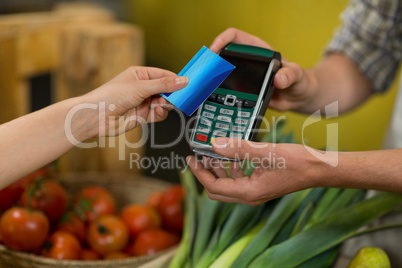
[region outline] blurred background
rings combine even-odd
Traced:
[[[77,1],[25,0],[0,0],[0,95],[1,123],[64,98],[84,93],[103,83],[130,65],[143,65],[154,66],[179,72],[197,51],[204,45],[209,46],[216,36],[229,27],[235,27],[258,36],[267,41],[286,58],[306,68],[314,66],[321,57],[325,46],[340,23],[339,16],[349,1],[296,0],[280,1],[252,0],[246,1],[230,0],[213,1],[175,0],[137,0],[91,1],[84,3]],[[320,148],[335,146],[335,140],[327,143],[326,126],[331,123],[338,123],[339,133],[339,150],[351,151],[372,150],[381,148],[393,105],[396,89],[395,82],[393,88],[383,95],[377,95],[360,108],[334,119],[321,121],[309,126],[301,133],[306,116],[290,112],[280,113],[270,110],[266,112],[267,117],[286,115],[287,121],[286,132],[293,131],[296,139],[301,142],[303,137],[311,147]],[[117,150],[102,148],[96,150],[74,151],[59,161],[61,171],[79,170],[120,171],[138,172],[172,181],[178,181],[177,169],[159,169],[153,173],[153,169],[139,170],[129,169],[128,161],[117,161]],[[166,121],[154,125],[157,135],[153,137],[156,144],[174,140],[180,133],[180,118],[176,112],[172,112]],[[151,148],[150,143],[135,151],[145,156],[163,156],[170,157],[171,153],[184,157],[192,152],[184,140],[177,145],[166,149]],[[135,141],[141,136],[140,130],[135,130],[128,139]]]

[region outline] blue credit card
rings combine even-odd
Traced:
[[[235,66],[228,62],[206,47],[204,45],[181,71],[180,70],[179,76],[185,76],[189,78],[189,84],[184,88],[172,93],[168,93],[160,94],[167,100],[186,114],[186,115],[191,116],[197,109],[227,77],[235,68]]]

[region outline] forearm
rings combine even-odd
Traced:
[[[366,100],[372,93],[372,86],[366,77],[362,74],[354,63],[350,59],[343,55],[338,53],[334,53],[325,57],[318,65],[311,69],[306,70],[306,76],[308,81],[307,86],[311,87],[310,92],[312,92],[311,97],[301,106],[296,111],[308,114],[310,114],[320,109],[322,109],[327,105],[336,101],[338,101],[338,112],[343,113],[355,108]]]
[[[66,134],[65,123],[66,118],[71,109],[84,101],[83,97],[79,97],[66,100],[43,109],[16,119],[0,126],[0,138],[1,142],[0,151],[0,189],[8,185],[27,174],[53,161],[69,150],[74,146],[68,139]],[[97,111],[90,109],[81,109],[76,112],[71,121],[71,132],[76,140],[80,141],[84,141],[92,137],[96,136],[98,116],[97,118]],[[69,123],[66,128],[70,128]]]
[[[344,188],[351,188],[372,189],[402,193],[402,167],[399,160],[402,159],[402,149],[395,149],[393,150],[367,151],[365,152],[339,152],[338,155],[339,159],[338,166],[332,167],[322,162],[321,162],[318,174],[321,186]]]
[[[167,104],[166,100],[158,95],[162,93],[171,93],[181,89],[188,84],[188,77],[179,77],[174,73],[162,69],[147,67],[130,67],[107,83],[85,95],[63,101],[31,114],[26,115],[10,122],[0,125],[0,189],[10,184],[16,180],[56,159],[76,145],[93,137],[106,136],[114,136],[130,130],[143,122],[142,118],[148,122],[157,122],[166,118],[168,108],[164,108]]]

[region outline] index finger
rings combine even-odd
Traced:
[[[229,28],[215,38],[213,42],[210,47],[210,49],[216,53],[226,45],[230,43],[233,43],[249,45],[268,48],[268,49],[272,49],[272,48],[268,43],[256,36],[252,35],[240,30],[233,28]]]
[[[220,50],[226,45],[236,40],[236,30],[235,30],[232,28],[226,30],[217,36],[212,43],[210,47],[211,50],[216,53]]]
[[[157,79],[165,77],[167,77],[178,76],[174,72],[159,68],[153,67],[140,67],[145,69],[143,70],[146,71],[149,79]]]
[[[119,81],[128,82],[126,81],[134,82],[138,80],[148,80],[161,79],[161,78],[177,76],[175,73],[170,71],[159,68],[154,67],[136,66],[131,66],[121,73],[116,76],[111,80],[109,82],[115,81]]]

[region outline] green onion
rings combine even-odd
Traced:
[[[183,236],[176,255],[170,263],[169,268],[202,268],[213,267],[226,268],[233,267],[242,268],[246,267],[283,268],[289,267],[304,268],[316,267],[329,268],[337,257],[342,242],[351,237],[381,229],[399,227],[402,223],[358,231],[360,227],[396,208],[402,201],[402,195],[383,193],[364,201],[365,190],[326,188],[315,188],[293,193],[280,198],[255,207],[251,207],[243,204],[226,203],[210,200],[205,193],[200,197],[197,192],[195,185],[195,178],[188,169],[181,176],[182,183],[186,190],[185,223],[183,231]],[[293,143],[293,133],[284,134],[285,121],[280,121],[275,130],[264,135],[260,142],[280,142]],[[243,171],[246,176],[251,175],[255,167],[255,163],[243,161],[242,166]]]
[[[315,206],[319,203],[323,195],[326,191],[326,188],[313,188],[303,200],[297,208],[282,227],[271,244],[272,245],[278,244],[287,239],[299,231],[300,228],[302,228],[311,215],[313,211]]]
[[[207,246],[211,236],[220,206],[221,202],[214,200],[209,199],[209,198],[205,193],[202,206],[200,210],[199,219],[199,224],[197,232],[195,238],[195,242],[192,254],[192,259],[193,263],[197,263],[204,251]]]
[[[315,267],[324,268],[328,268],[332,267],[338,256],[341,247],[337,245],[337,247],[332,248],[304,262],[296,267],[297,268],[308,268]]]
[[[358,193],[358,192],[362,190],[356,189],[344,189],[341,193],[330,205],[326,210],[322,213],[321,218],[325,218],[327,216],[332,214],[333,213],[338,211],[348,205]]]
[[[342,190],[343,189],[335,188],[328,188],[326,192],[318,204],[315,210],[311,216],[308,222],[304,228],[308,228],[311,224],[320,220],[321,220],[325,212],[331,205],[339,196],[339,194]]]
[[[266,249],[271,242],[275,236],[280,230],[282,226],[303,200],[309,193],[311,189],[301,191],[297,192],[282,197],[270,215],[263,228],[256,236],[252,242],[246,248],[235,262],[232,267],[235,268],[242,268],[247,267],[250,262],[257,256]]]
[[[204,253],[199,261],[195,265],[196,268],[205,268],[212,264],[218,257],[233,241],[239,232],[241,232],[250,220],[260,209],[264,204],[257,206],[250,206],[243,204],[236,204],[231,213],[227,219],[224,223],[222,227],[217,229],[214,235],[213,243],[210,243],[207,249]]]
[[[273,268],[282,267],[280,268],[295,267],[301,264],[311,258],[337,245],[347,239],[357,234],[357,230],[374,219],[382,216],[396,208],[402,201],[402,195],[391,193],[380,193],[374,197],[360,202],[332,214],[289,239],[277,245],[268,248],[251,263],[250,268]]]
[[[194,177],[189,169],[186,169],[180,172],[181,176],[180,175],[181,182],[185,189],[186,194],[185,201],[185,217],[184,222],[183,233],[182,238],[177,251],[174,257],[170,263],[168,268],[179,268],[189,266],[191,266],[190,254],[192,249],[193,242],[196,231],[196,225],[197,221],[196,217],[197,199],[198,195]]]
[[[263,227],[265,223],[265,219],[261,221],[245,234],[242,236],[226,250],[222,253],[219,257],[210,267],[211,268],[230,268],[235,261],[241,253],[254,238]]]

